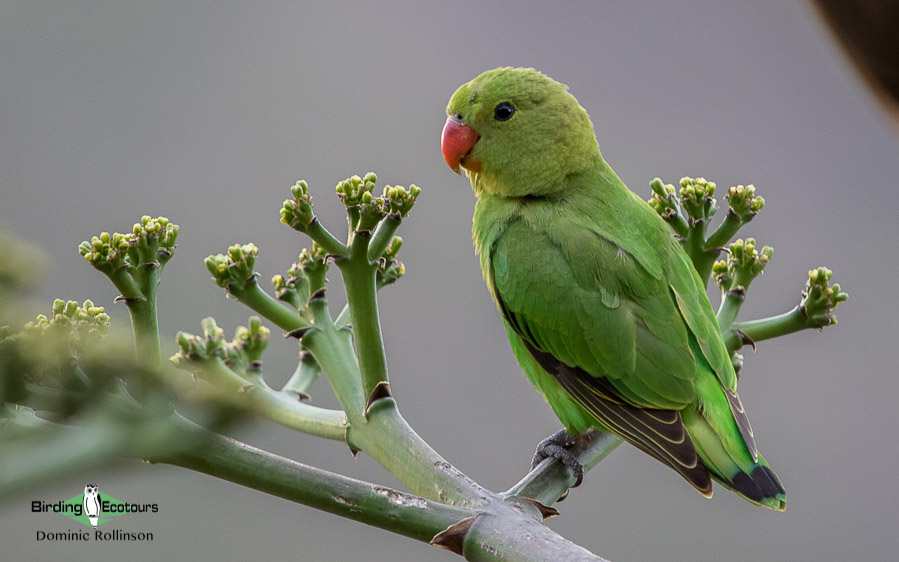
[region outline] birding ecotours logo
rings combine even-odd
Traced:
[[[31,511],[45,513],[50,512],[64,515],[87,526],[95,528],[110,521],[115,517],[133,513],[157,513],[160,507],[155,503],[137,504],[121,501],[107,494],[101,493],[98,484],[87,483],[84,487],[83,493],[70,499],[53,503],[37,500],[31,502]]]

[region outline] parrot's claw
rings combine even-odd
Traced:
[[[577,487],[582,484],[584,472],[583,467],[572,453],[567,449],[576,443],[578,438],[570,435],[563,429],[541,441],[537,446],[531,465],[531,470],[535,469],[545,458],[554,458],[570,468],[576,479],[575,483],[570,487]]]

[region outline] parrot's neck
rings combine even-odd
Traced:
[[[598,177],[606,171],[611,172],[595,144],[590,151],[578,158],[553,159],[545,158],[549,163],[542,166],[536,165],[528,168],[496,169],[485,162],[479,172],[464,170],[476,196],[490,195],[496,197],[514,199],[546,197],[550,198],[563,196],[581,186],[595,184],[591,179]]]

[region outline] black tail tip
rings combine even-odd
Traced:
[[[777,510],[784,510],[786,503],[786,492],[779,480],[771,469],[763,465],[758,465],[749,474],[742,472],[738,473],[730,480],[735,491],[750,501]]]

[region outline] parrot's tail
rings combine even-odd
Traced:
[[[786,504],[786,493],[776,474],[772,471],[763,457],[759,456],[758,461],[750,471],[739,470],[729,478],[718,474],[714,470],[710,470],[712,477],[724,486],[753,503],[779,511],[785,510]]]
[[[743,433],[752,434],[744,414],[742,425],[735,416],[733,400],[707,400],[699,409],[690,407],[682,411],[683,421],[699,455],[714,480],[751,502],[778,511],[783,511],[786,506],[786,493],[781,483],[766,461],[755,449],[753,439],[750,447]]]

